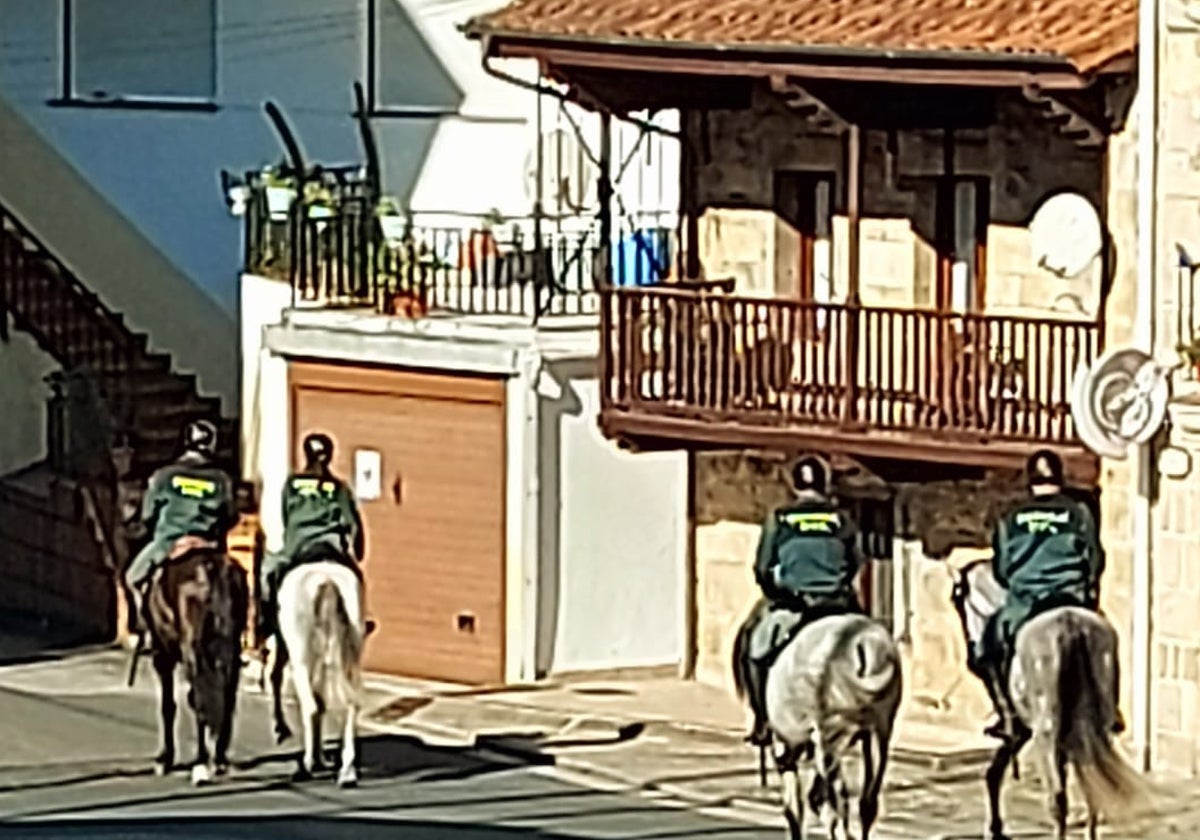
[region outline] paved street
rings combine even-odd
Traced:
[[[17,638],[0,641],[0,837],[200,838],[467,838],[728,838],[732,840],[784,836],[773,789],[757,785],[753,755],[729,735],[648,719],[637,725],[621,725],[621,716],[592,693],[589,702],[604,713],[594,718],[562,707],[564,694],[550,691],[536,704],[529,693],[516,697],[406,697],[375,685],[372,691],[373,714],[362,730],[362,787],[339,792],[328,777],[300,785],[291,783],[298,743],[277,747],[267,738],[268,706],[251,679],[241,701],[231,776],[208,788],[192,789],[184,770],[165,780],[151,774],[150,757],[157,751],[156,688],[145,663],[134,689],[124,688],[126,654],[112,650],[83,651],[64,657],[37,655],[37,645]],[[983,818],[981,772],[965,758],[952,767],[910,756],[890,768],[879,839],[980,837]],[[1200,791],[1194,782],[1172,784],[1160,816],[1127,827],[1104,829],[1106,839],[1192,837],[1200,826]],[[1031,771],[1009,792],[1013,837],[1046,837],[1044,801]],[[190,718],[182,717],[179,729],[183,759],[191,755]],[[437,731],[471,735],[456,746]]]
[[[362,747],[363,784],[356,791],[339,792],[329,778],[295,786],[291,781],[296,745],[275,748],[266,738],[268,711],[261,695],[243,696],[236,737],[235,768],[231,777],[209,788],[193,789],[183,771],[165,779],[152,776],[149,759],[157,750],[154,685],[146,664],[134,690],[124,688],[125,654],[117,651],[100,651],[64,659],[6,665],[0,671],[0,828],[2,837],[183,838],[187,837],[272,838],[393,837],[420,838],[578,838],[756,837],[753,827],[658,804],[635,794],[607,794],[552,777],[548,770],[450,748],[429,748],[413,737],[364,731]],[[180,727],[182,752],[188,758],[190,725],[185,718]]]

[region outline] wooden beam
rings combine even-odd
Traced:
[[[1047,119],[1057,124],[1059,133],[1072,140],[1083,149],[1099,149],[1104,143],[1106,134],[1103,128],[1087,117],[1079,110],[1072,107],[1061,99],[1048,95],[1037,84],[1030,84],[1022,87],[1022,94],[1026,100],[1048,114]]]
[[[497,44],[496,55],[505,58],[532,58],[551,62],[566,71],[572,66],[648,72],[711,76],[744,76],[768,78],[781,74],[803,79],[812,79],[970,87],[1020,88],[1034,83],[1044,90],[1056,89],[1077,90],[1089,87],[1095,79],[1069,70],[961,67],[927,68],[895,66],[836,65],[811,62],[770,62],[759,60],[722,59],[550,47],[506,41]]]
[[[853,123],[848,126],[846,142],[846,165],[848,236],[848,280],[846,300],[847,307],[844,314],[847,339],[843,359],[842,381],[847,383],[842,404],[842,424],[853,423],[858,400],[857,385],[860,303],[862,170],[863,172],[861,128]]]
[[[1084,484],[1095,484],[1099,476],[1099,459],[1082,446],[1050,442],[990,440],[947,433],[921,433],[855,432],[828,426],[763,426],[729,421],[669,417],[646,412],[611,408],[601,411],[600,427],[607,437],[637,440],[642,450],[687,448],[702,445],[713,449],[753,447],[783,452],[818,451],[897,460],[916,460],[994,469],[1022,469],[1031,453],[1037,449],[1046,448],[1059,453],[1072,480]]]

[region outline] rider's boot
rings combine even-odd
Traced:
[[[1007,669],[1001,666],[989,666],[984,669],[985,679],[989,694],[995,706],[996,720],[985,727],[984,734],[1012,744],[1028,734],[1028,730],[1018,715],[1007,690]]]
[[[765,687],[768,665],[747,656],[745,664],[747,694],[754,718],[753,727],[745,737],[746,742],[755,746],[767,746],[771,738],[766,712]]]

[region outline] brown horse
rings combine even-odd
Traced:
[[[193,784],[203,784],[228,770],[227,751],[231,737],[241,665],[241,639],[247,623],[248,595],[245,573],[216,546],[202,540],[187,538],[177,543],[168,562],[155,572],[147,599],[147,608],[152,660],[161,685],[160,703],[163,749],[155,761],[158,774],[171,772],[175,757],[174,723],[176,710],[173,681],[175,669],[182,662],[189,687],[187,698],[197,723],[197,759],[191,770]],[[209,737],[214,736],[214,755],[210,760]]]

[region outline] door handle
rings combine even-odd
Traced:
[[[401,474],[397,473],[392,486],[392,491],[395,504],[398,505],[402,504],[403,494],[403,486]]]

